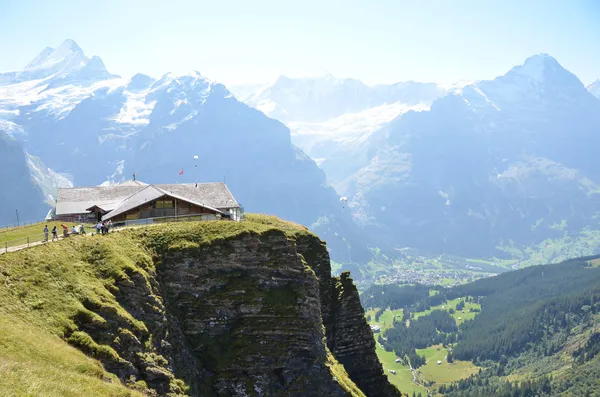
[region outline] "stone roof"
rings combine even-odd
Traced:
[[[56,216],[62,215],[81,214],[87,213],[89,208],[97,206],[108,212],[114,210],[124,201],[139,192],[151,186],[180,199],[199,205],[220,210],[230,208],[239,207],[239,205],[227,187],[224,182],[189,184],[167,184],[149,185],[139,181],[128,181],[119,185],[76,188],[59,188],[57,193]]]

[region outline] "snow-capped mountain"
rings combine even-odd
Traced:
[[[600,165],[597,154],[600,143],[600,100],[589,93],[579,79],[546,53],[527,58],[524,64],[491,81],[480,81],[457,89],[432,103],[430,110],[405,113],[374,135],[380,140],[371,144],[368,163],[342,184],[340,191],[348,197],[355,219],[361,222],[382,245],[411,246],[430,252],[459,254],[465,256],[506,257],[499,247],[514,253],[547,238],[578,234],[585,228],[600,229]]]
[[[323,122],[347,114],[360,112],[375,107],[399,102],[411,106],[430,102],[439,96],[441,92],[437,85],[432,83],[403,82],[390,85],[381,85],[369,86],[356,79],[339,79],[329,75],[321,77],[292,79],[284,76],[279,77],[274,83],[259,89],[252,94],[242,95],[240,99],[271,117],[286,122]]]
[[[357,230],[348,212],[343,210],[335,191],[326,185],[325,175],[309,157],[291,143],[290,132],[283,124],[240,102],[222,85],[207,78],[195,71],[185,75],[166,74],[157,79],[139,73],[128,80],[108,73],[99,57],[87,58],[79,47],[70,39],[56,49],[46,49],[20,72],[3,73],[0,88],[0,128],[27,152],[23,157],[22,165],[29,166],[29,181],[33,180],[42,186],[40,203],[52,195],[46,187],[50,184],[96,185],[124,181],[135,172],[138,179],[148,183],[211,181],[225,180],[231,190],[248,211],[270,213],[307,225],[326,238],[333,257],[341,261],[364,259],[368,253],[364,236]]]
[[[599,98],[600,98],[600,79],[599,79],[594,82],[595,83],[590,84],[587,88],[589,92],[590,92],[595,96]]]
[[[378,130],[401,114],[411,110],[418,111],[428,109],[433,100],[442,95],[446,90],[433,83],[403,82],[387,85],[369,86],[356,79],[339,79],[329,75],[321,77],[292,79],[284,76],[279,77],[275,82],[260,87],[252,86],[241,87],[233,90],[240,99],[271,117],[283,121],[292,131],[292,141],[319,163],[320,167],[325,170],[329,183],[335,185],[366,164],[366,145],[372,133]]]
[[[111,75],[106,69],[101,59],[96,56],[89,58],[85,55],[82,49],[72,40],[65,40],[59,47],[55,49],[47,47],[22,70],[17,72],[0,73],[0,85],[8,84],[12,84],[43,79],[52,78],[52,81],[46,80],[47,83],[53,83],[57,84],[72,81],[83,81],[87,82],[95,80],[105,79],[118,76]]]

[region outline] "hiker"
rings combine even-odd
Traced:
[[[112,227],[112,220],[109,220],[107,223],[107,234],[109,231]]]
[[[101,223],[99,220],[96,225],[96,228],[97,234],[100,234],[101,228]]]
[[[106,234],[106,222],[102,222],[104,223],[101,223],[101,231],[102,235]]]
[[[79,232],[81,235],[85,235],[86,234],[85,229],[85,225],[82,223],[79,227]]]
[[[44,242],[47,242],[48,241],[49,233],[48,227],[49,226],[45,225],[44,230]]]
[[[68,228],[65,224],[61,224],[61,225],[63,229],[63,237],[65,238],[69,237]]]
[[[52,241],[56,240],[54,239],[58,240],[57,228],[56,225],[55,225],[52,230]]]
[[[71,230],[71,234],[78,234],[78,232],[75,226],[76,225],[73,225]]]

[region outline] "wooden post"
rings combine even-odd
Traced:
[[[27,245],[29,249],[30,244],[30,240],[28,236],[27,239]]]
[[[5,251],[7,254],[8,250],[8,242],[5,242]]]
[[[177,216],[177,198],[175,198],[175,219],[176,223],[178,219]]]

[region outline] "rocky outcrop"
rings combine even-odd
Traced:
[[[177,317],[177,325],[189,347],[199,376],[191,380],[198,395],[233,396],[255,395],[260,396],[344,396],[348,394],[333,379],[326,365],[327,354],[320,314],[319,283],[313,271],[298,253],[294,244],[280,231],[272,231],[262,235],[248,234],[205,247],[169,252],[163,259],[159,272],[165,294],[167,310]],[[176,363],[175,371],[187,371],[185,362]]]
[[[388,381],[376,356],[373,336],[364,316],[357,291],[347,272],[338,278],[332,277],[328,253],[324,242],[301,227],[274,227],[250,221],[239,224],[220,222],[149,228],[145,231],[120,232],[119,239],[128,238],[132,247],[116,261],[121,270],[106,266],[117,255],[98,246],[84,258],[97,272],[110,280],[104,282],[106,291],[99,295],[82,299],[82,308],[72,318],[76,326],[64,335],[69,342],[102,362],[106,368],[131,387],[147,389],[146,394],[164,396],[328,396],[332,397],[395,396],[401,395]]]
[[[375,352],[375,341],[371,330],[365,319],[364,310],[360,302],[359,294],[348,272],[344,272],[338,277],[331,277],[330,259],[324,242],[314,236],[308,235],[298,239],[298,250],[314,270],[319,279],[321,295],[321,311],[327,337],[327,346],[339,362],[343,364],[350,377],[367,396],[400,396],[399,391],[387,381],[381,364]]]

